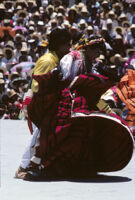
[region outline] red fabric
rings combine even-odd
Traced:
[[[42,163],[45,167],[56,166],[63,162],[67,164],[67,162],[71,164],[79,164],[81,159],[86,164],[92,165],[93,161],[92,148],[92,142],[93,128],[93,124],[89,130],[90,124],[87,126],[82,123],[74,124],[71,117],[71,112],[72,100],[69,89],[64,87],[67,83],[53,80],[53,76],[49,73],[49,74],[38,76],[33,76],[39,83],[39,92],[36,94],[34,96],[28,107],[28,113],[31,119],[41,130],[40,135],[40,147],[36,152],[36,157],[41,157]],[[92,75],[80,75],[79,77],[71,89],[75,94],[73,112],[82,112],[87,114],[92,110],[97,109],[96,104],[103,93],[113,85],[107,78],[103,77],[98,78]]]

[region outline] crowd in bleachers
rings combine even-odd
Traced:
[[[32,70],[38,58],[44,54],[47,50],[48,40],[49,35],[52,29],[59,27],[68,29],[71,33],[73,45],[77,42],[78,35],[85,35],[86,38],[93,34],[102,36],[104,38],[106,46],[106,55],[101,55],[99,58],[103,66],[108,66],[116,71],[122,76],[125,74],[126,68],[134,68],[134,65],[124,65],[131,58],[135,51],[135,3],[124,0],[110,0],[106,1],[100,0],[89,0],[83,1],[79,0],[75,0],[73,5],[69,0],[42,0],[38,1],[34,0],[12,0],[8,1],[4,0],[0,5],[0,119],[21,119],[24,117],[19,113],[23,105],[22,103],[24,95],[30,86]]]

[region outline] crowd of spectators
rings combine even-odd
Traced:
[[[93,34],[102,36],[104,38],[106,46],[106,55],[101,55],[100,58],[102,65],[115,69],[122,76],[125,72],[124,63],[135,53],[135,3],[124,0],[89,0],[83,1],[79,0],[75,0],[73,5],[69,0],[13,0],[7,1],[6,0],[2,3],[0,3],[0,119],[21,119],[22,117],[20,113],[22,106],[23,98],[31,83],[31,78],[32,70],[37,59],[47,51],[48,39],[51,30],[57,27],[65,28],[70,31],[72,38],[73,46],[77,41],[79,34],[85,35],[86,38]]]

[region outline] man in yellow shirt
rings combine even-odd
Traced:
[[[57,28],[50,33],[49,38],[48,52],[39,58],[34,68],[33,73],[35,75],[40,75],[45,74],[57,67],[59,64],[60,59],[65,55],[69,53],[69,50],[71,46],[71,38],[70,34],[67,29],[63,29]],[[31,155],[30,150],[31,152],[31,147],[37,136],[37,134],[40,135],[39,130],[36,128],[34,128],[33,136],[28,147],[26,149],[22,157],[20,165],[18,169],[15,174],[15,178],[19,178],[23,179],[26,173],[26,168],[28,167],[30,160]],[[37,93],[38,91],[38,83],[37,81],[33,79],[32,82],[31,88],[34,93]],[[36,162],[37,160],[38,159],[33,160]],[[37,143],[39,142],[38,140]]]
[[[56,28],[50,33],[49,40],[48,50],[50,50],[45,55],[41,56],[37,62],[33,71],[34,75],[38,75],[45,74],[57,67],[61,58],[68,53],[71,46],[71,38],[70,34],[67,29],[62,29]],[[38,84],[34,79],[32,82],[32,90],[33,92],[37,92],[38,90]]]

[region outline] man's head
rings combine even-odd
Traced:
[[[90,38],[86,38],[83,36],[80,40],[77,47],[77,44],[76,46],[76,50],[82,49],[84,52],[88,60],[91,61],[95,60],[95,58],[97,58],[101,53],[104,54],[105,54],[106,49],[105,46],[103,38],[98,36],[93,35],[93,36],[88,37]]]
[[[48,47],[50,51],[55,51],[59,58],[61,58],[66,54],[68,53],[71,46],[71,36],[68,30],[67,29],[63,29],[57,28],[53,30],[52,31],[49,36],[49,43]]]

